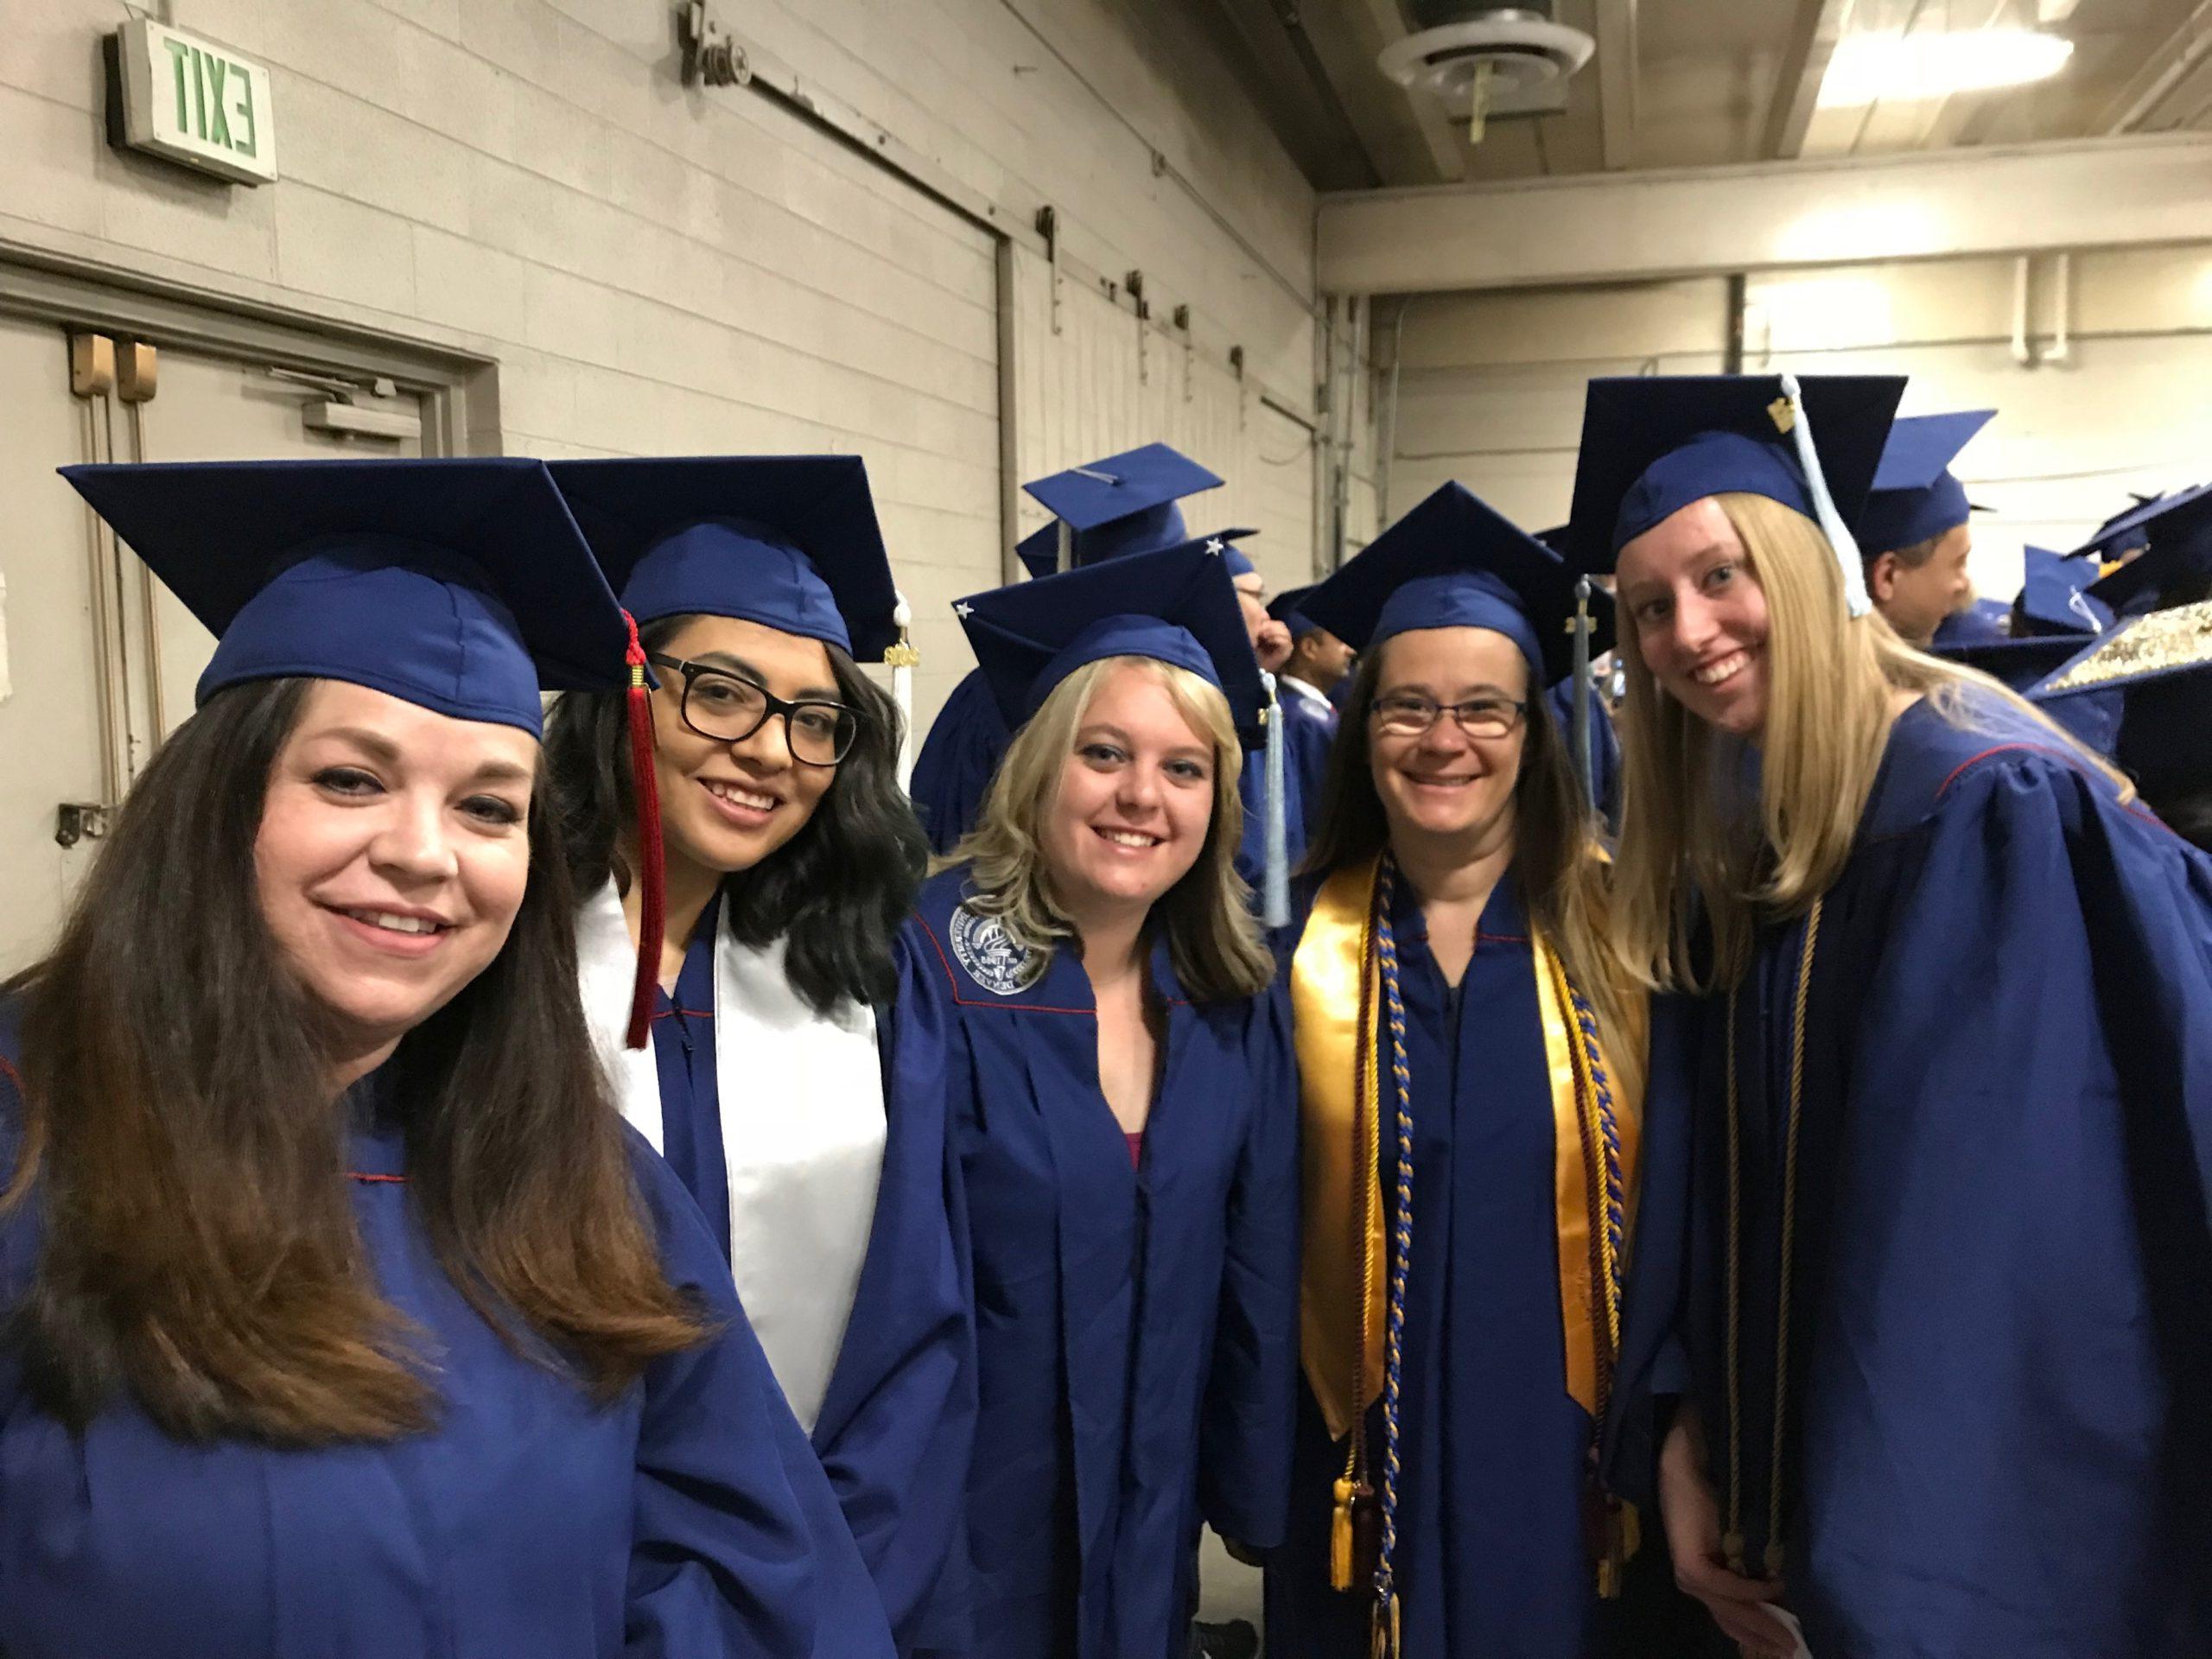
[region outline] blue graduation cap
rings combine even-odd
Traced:
[[[1301,607],[1311,619],[1362,652],[1402,632],[1447,626],[1471,626],[1498,632],[1514,641],[1529,663],[1533,684],[1543,690],[1566,677],[1572,670],[1578,579],[1561,558],[1455,481],[1444,484],[1306,596]],[[1594,588],[1588,597],[1594,653],[1611,646],[1615,608],[1610,596]]]
[[[1729,492],[1762,495],[1816,520],[1837,553],[1852,613],[1862,615],[1868,607],[1858,548],[1849,527],[1863,508],[1904,382],[1897,376],[1813,376],[1768,375],[1599,378],[1589,383],[1568,532],[1567,563],[1577,572],[1611,572],[1622,546],[1697,499]]]
[[[1314,590],[1315,585],[1309,585],[1286,590],[1269,601],[1266,610],[1271,618],[1284,624],[1294,640],[1315,630],[1318,625],[1300,609],[1304,599]]]
[[[1891,425],[1864,511],[1857,524],[1861,554],[1870,557],[1913,546],[1967,522],[1972,508],[1963,487],[1949,469],[1953,460],[1995,414],[1993,409],[1898,418]]]
[[[2119,615],[2134,614],[2204,596],[2201,590],[2212,580],[2212,485],[2165,497],[2139,521],[2139,530],[2147,537],[2147,550],[2088,586],[2084,594]]]
[[[543,462],[518,458],[323,460],[71,466],[62,474],[219,641],[196,687],[197,703],[236,683],[295,676],[356,683],[449,716],[541,731],[541,689],[615,690],[630,683],[624,618]]]
[[[1016,552],[1033,576],[1050,575],[1061,567],[1061,537],[1068,537],[1067,564],[1072,569],[1135,552],[1177,545],[1190,538],[1178,503],[1183,498],[1222,486],[1223,479],[1165,443],[1156,442],[1031,481],[1024,490],[1055,515],[1055,521],[1020,541]],[[1242,530],[1219,533],[1224,541],[1252,532]]]
[[[2122,699],[2119,737],[2112,750],[2114,759],[2149,791],[2177,785],[2200,790],[2212,783],[2212,600],[2200,600],[2128,619],[2072,657],[2030,690],[2030,697],[2057,717],[2069,706],[2117,695]]]
[[[2110,607],[2084,593],[2096,577],[2096,568],[2088,563],[2036,546],[2024,549],[2024,581],[2012,609],[2012,632],[2017,637],[2059,636],[2078,641],[2081,635],[2100,633],[2113,624]]]
[[[1240,731],[1255,739],[1267,696],[1229,571],[1220,553],[1202,538],[971,595],[955,606],[990,690],[1010,729],[1026,723],[1059,682],[1086,664],[1123,654],[1147,657],[1189,670],[1223,690]]]
[[[2068,556],[2111,558],[2133,549],[2156,545],[2158,541],[2189,532],[2212,518],[2212,483],[2151,496],[2138,495],[2134,505],[2107,520]]]
[[[550,470],[622,604],[639,622],[694,613],[740,619],[836,645],[860,661],[877,661],[896,640],[898,597],[862,460],[851,454],[587,460],[550,463]]]

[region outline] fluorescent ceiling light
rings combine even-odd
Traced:
[[[2073,42],[2055,35],[2015,28],[1957,32],[1879,33],[1846,35],[1835,48],[1820,88],[1818,105],[1826,108],[1864,106],[1873,103],[1923,100],[2038,81],[2056,73],[2071,55]]]

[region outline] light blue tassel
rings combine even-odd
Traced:
[[[1287,926],[1290,919],[1286,815],[1285,735],[1282,712],[1276,696],[1276,677],[1262,671],[1262,677],[1268,700],[1263,716],[1265,724],[1264,796],[1264,859],[1262,922],[1270,929]]]
[[[1872,607],[1866,585],[1860,552],[1853,536],[1834,501],[1817,453],[1797,378],[1786,372],[1780,376],[1781,389],[1793,415],[1789,433],[1808,485],[1816,520],[1831,545],[1840,567],[1849,615],[1864,617]]]
[[[1587,575],[1578,578],[1575,589],[1576,610],[1573,620],[1572,731],[1573,764],[1581,786],[1586,805],[1594,810],[1597,804],[1594,787],[1592,739],[1592,626],[1588,606],[1592,586]]]

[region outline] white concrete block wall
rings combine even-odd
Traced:
[[[664,0],[169,0],[168,19],[271,67],[283,178],[261,188],[228,188],[105,146],[99,42],[126,17],[112,0],[0,0],[0,240],[486,356],[499,363],[498,443],[511,454],[842,449],[865,454],[900,576],[922,620],[921,706],[930,711],[968,661],[945,601],[996,580],[1001,553],[997,302],[991,236],[757,91],[684,87],[672,6]],[[1217,356],[1242,343],[1255,377],[1311,405],[1314,334],[1309,303],[1312,192],[1173,7],[1070,0],[721,0],[720,17],[981,192],[1025,213],[1052,201],[1069,252],[1103,271],[1142,269],[1162,310],[1190,304],[1195,338]],[[1271,534],[1310,545],[1309,474],[1231,480],[1266,500]]]

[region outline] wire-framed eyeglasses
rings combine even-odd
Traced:
[[[775,696],[756,683],[728,670],[653,653],[651,662],[683,676],[682,718],[693,732],[718,742],[739,742],[751,737],[772,715],[780,715],[785,722],[787,746],[793,759],[803,765],[827,767],[839,764],[849,753],[858,735],[859,721],[854,711],[840,702],[815,699],[785,700]]]
[[[1425,736],[1443,715],[1449,714],[1462,732],[1471,739],[1494,741],[1508,737],[1526,715],[1527,702],[1501,696],[1480,696],[1447,704],[1416,693],[1393,693],[1376,699],[1370,713],[1377,730],[1394,738],[1410,740]]]

